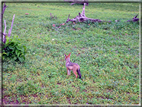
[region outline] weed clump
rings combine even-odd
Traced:
[[[26,50],[26,46],[25,46],[21,44],[20,45],[20,41],[22,40],[18,39],[18,36],[14,36],[13,40],[12,38],[11,40],[10,38],[6,36],[7,41],[6,41],[5,45],[4,43],[2,48],[3,52],[2,54],[3,56],[3,60],[8,59],[8,58],[11,59],[12,57],[13,60],[23,62],[25,59]]]

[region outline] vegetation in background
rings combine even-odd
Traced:
[[[7,30],[11,23],[11,18],[8,16],[16,15],[14,22],[11,39],[14,40],[14,35],[18,35],[18,37],[21,41],[21,45],[25,45],[27,48],[27,52],[25,55],[25,62],[20,64],[9,59],[9,60],[3,62],[3,103],[6,104],[139,104],[139,89],[139,80],[140,82],[139,73],[139,23],[130,23],[126,21],[133,18],[137,14],[139,14],[139,5],[136,3],[90,3],[89,6],[86,6],[85,13],[87,17],[109,21],[110,20],[113,22],[109,23],[92,23],[88,22],[84,23],[65,23],[70,12],[71,14],[70,18],[74,18],[78,13],[82,11],[82,5],[75,5],[71,6],[67,3],[7,3],[7,8],[4,14],[4,18],[7,22]],[[82,80],[76,79],[73,73],[69,76],[67,76],[67,72],[65,66],[64,54],[69,54],[71,51],[71,61],[79,64],[82,76]],[[50,19],[50,13],[55,17]],[[115,20],[120,20],[119,22],[115,22]],[[17,43],[16,47],[20,44],[16,42]],[[24,13],[30,13],[27,15]],[[21,51],[24,49],[24,46]]]

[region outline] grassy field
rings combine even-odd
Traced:
[[[71,19],[77,16],[79,12],[82,12],[82,5],[75,5],[71,6],[67,3],[7,3],[7,7],[4,14],[4,19],[7,23],[7,32],[10,27],[13,15],[15,14],[14,24],[11,39],[15,34],[21,39],[21,43],[27,47],[26,59],[24,63],[19,63],[12,60],[7,60],[3,61],[3,103],[6,104],[139,104],[139,84],[140,79],[139,76],[139,23],[128,23],[127,20],[131,19],[137,14],[139,14],[139,4],[133,3],[93,3],[86,7],[86,16],[91,18],[104,20],[107,21],[111,20],[111,23],[89,23],[91,22],[82,23],[65,23],[69,14]],[[67,76],[67,73],[65,65],[64,54],[69,54],[71,51],[71,61],[79,64],[81,68],[82,80],[74,77],[76,76],[71,72],[71,76]],[[50,12],[56,17],[50,18]],[[116,23],[115,20],[118,20],[119,18],[120,22]],[[29,15],[25,15],[25,13],[29,13]],[[52,27],[55,23],[56,27]],[[59,26],[64,23],[66,24],[60,26]]]

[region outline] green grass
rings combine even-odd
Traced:
[[[129,23],[125,21],[133,18],[137,14],[139,14],[139,4],[125,3],[91,3],[87,6],[85,11],[87,17],[108,21],[111,20],[111,23],[81,23],[73,24],[70,22],[63,25],[59,28],[52,27],[53,23],[58,26],[66,21],[69,14],[70,14],[70,18],[74,18],[80,12],[82,12],[82,5],[75,5],[71,6],[67,3],[18,3],[7,3],[7,7],[4,14],[4,19],[7,23],[7,32],[10,27],[13,15],[15,14],[14,26],[13,26],[11,39],[15,34],[22,40],[21,43],[27,47],[26,59],[24,63],[18,63],[11,60],[7,60],[3,62],[3,100],[4,104],[139,104],[139,80],[139,23]],[[79,64],[81,68],[82,80],[76,79],[73,73],[68,77],[65,65],[64,54],[69,54],[71,51],[71,61]],[[57,18],[53,19],[50,18],[50,12]],[[118,20],[119,18],[120,22],[116,23],[115,20]],[[29,15],[25,15],[25,13],[29,13]]]

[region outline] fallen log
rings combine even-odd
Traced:
[[[89,18],[85,16],[85,7],[86,3],[85,2],[83,8],[82,13],[78,13],[80,14],[75,17],[76,18],[70,19],[69,16],[70,18],[70,14],[68,15],[68,20],[67,18],[66,23],[70,22],[68,21],[75,22],[83,22],[87,21],[94,22],[112,22],[110,21],[105,21],[98,19]],[[138,14],[131,19],[133,20],[127,20],[127,22],[138,22],[139,20],[139,18],[137,18]],[[115,20],[115,22],[119,22],[119,20]]]
[[[138,14],[131,19],[133,20],[129,20],[126,22],[138,22],[139,20],[139,18],[137,18]]]
[[[83,8],[82,13],[79,13],[79,15],[72,19],[68,18],[70,17],[70,13],[66,22],[67,24],[69,21],[74,22],[83,22],[87,21],[96,22],[105,22],[99,19],[95,19],[86,17],[85,14],[85,7],[86,3],[85,2]]]
[[[84,17],[76,16],[75,18],[71,19],[69,19],[70,15],[70,13],[66,22],[67,24],[69,21],[74,22],[83,22],[87,21],[96,22],[105,22],[99,19],[95,19]],[[80,13],[79,14],[80,16]]]

